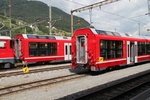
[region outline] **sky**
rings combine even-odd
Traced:
[[[147,32],[147,29],[150,29],[150,16],[144,14],[148,13],[148,7],[147,0],[120,0],[120,1],[106,5],[101,7],[95,8],[92,9],[91,14],[90,12],[89,10],[77,13],[74,13],[74,15],[84,18],[86,21],[90,22],[90,15],[91,15],[92,23],[93,26],[97,29],[105,30],[110,31],[115,31],[123,33],[138,34],[140,33],[142,35],[150,35],[150,32]],[[39,0],[49,5],[51,1],[51,5],[58,8],[59,8],[67,13],[71,14],[70,13],[70,11],[81,7],[93,4],[98,2],[105,1],[103,0]]]

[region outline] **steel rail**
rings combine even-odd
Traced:
[[[54,78],[42,80],[29,83],[22,84],[14,86],[7,87],[3,88],[0,89],[0,96],[6,95],[12,93],[19,92],[20,91],[24,91],[28,89],[36,88],[37,87],[51,85],[59,83],[64,82],[75,79],[86,77],[88,75],[82,75],[72,74],[70,75],[62,76]]]
[[[9,77],[14,76],[27,74],[36,73],[48,71],[52,71],[56,70],[65,69],[71,68],[71,66],[69,65],[65,66],[61,66],[48,68],[44,68],[31,70],[30,71],[29,73],[23,73],[23,71],[13,72],[2,74],[0,74],[0,78]]]

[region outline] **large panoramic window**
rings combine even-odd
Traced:
[[[150,54],[150,42],[147,42],[146,45],[146,54]]]
[[[38,42],[30,42],[29,45],[29,56],[46,56],[57,55],[57,43],[51,42],[52,43]]]
[[[138,55],[146,55],[150,54],[150,42],[138,42]]]
[[[146,50],[147,48],[146,47],[146,43],[144,42],[138,42],[138,55],[145,55],[146,54]]]
[[[109,40],[100,40],[100,56],[103,57],[105,58],[103,59],[112,59],[119,58],[123,57],[123,41]]]

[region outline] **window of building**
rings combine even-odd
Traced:
[[[100,56],[103,57],[105,58],[103,59],[112,59],[119,58],[123,57],[123,41],[108,40],[100,40]]]

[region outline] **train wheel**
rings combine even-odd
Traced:
[[[107,67],[106,70],[108,71],[112,71],[114,68],[114,66],[110,66],[112,67]]]
[[[11,63],[6,63],[5,65],[4,63],[4,68],[11,68]]]

